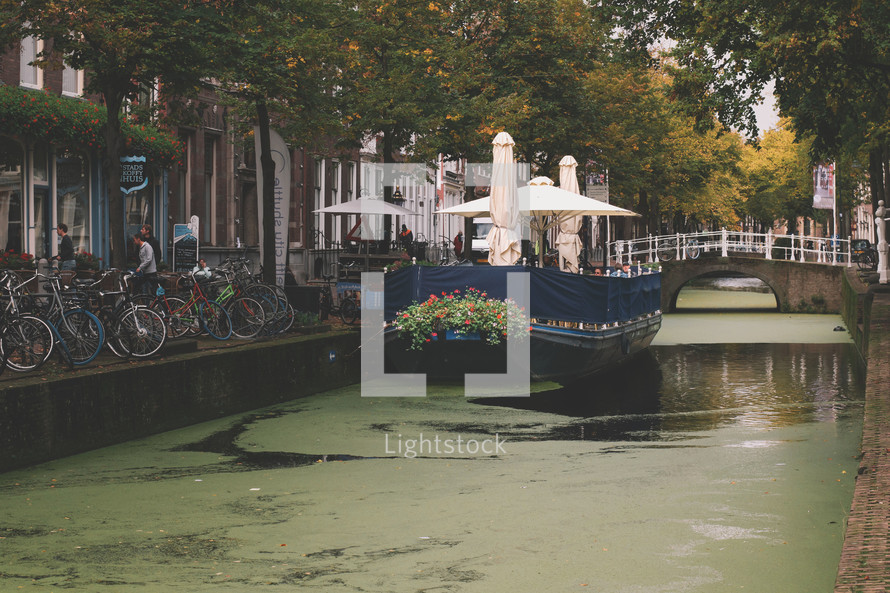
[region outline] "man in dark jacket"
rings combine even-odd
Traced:
[[[61,262],[60,270],[76,270],[76,265],[75,254],[72,240],[68,234],[68,226],[64,223],[59,223],[57,227],[57,233],[61,240],[59,248],[59,254],[54,258]]]

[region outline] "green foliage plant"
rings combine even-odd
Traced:
[[[490,345],[497,345],[505,338],[521,338],[527,335],[529,324],[524,311],[511,299],[504,300],[489,298],[486,293],[471,287],[463,293],[458,289],[449,294],[444,292],[440,295],[430,294],[427,300],[413,304],[399,311],[394,322],[401,338],[410,341],[412,350],[422,349],[427,343],[444,336],[445,332],[452,330],[456,335],[465,337],[475,333]]]

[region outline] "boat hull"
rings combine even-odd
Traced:
[[[661,325],[661,313],[656,313],[645,318],[625,323],[618,326],[592,330],[587,330],[532,324],[530,351],[530,367],[532,380],[553,381],[565,384],[576,382],[627,360],[650,345]]]
[[[530,375],[533,380],[557,382],[563,384],[574,383],[627,360],[650,345],[661,325],[661,313],[654,313],[649,316],[615,326],[592,329],[579,329],[532,323],[530,333]],[[490,345],[479,339],[442,339],[429,342],[421,349],[411,351],[409,342],[401,338],[395,330],[385,333],[385,359],[387,372],[404,373],[421,373],[434,380],[463,380],[463,375],[477,373],[506,373],[506,344]]]

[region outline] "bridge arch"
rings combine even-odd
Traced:
[[[767,260],[762,258],[730,256],[666,262],[662,264],[662,311],[667,313],[675,311],[679,292],[687,283],[696,278],[714,273],[727,272],[758,278],[771,289],[776,299],[777,310],[789,312],[839,312],[841,302],[841,279],[844,268],[827,264],[807,263],[779,260]]]

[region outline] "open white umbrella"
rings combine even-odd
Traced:
[[[559,231],[556,241],[556,245],[559,251],[561,267],[564,271],[575,273],[579,271],[579,257],[581,249],[581,243],[578,233],[581,227],[582,219],[580,215],[561,218],[559,222]],[[559,162],[560,172],[560,188],[567,191],[580,194],[580,190],[577,180],[576,173],[577,161],[571,156],[566,156]]]
[[[553,181],[546,177],[538,177],[529,181],[529,185],[517,190],[520,213],[531,217],[530,226],[538,235],[539,242],[545,232],[565,218],[585,215],[596,216],[600,215],[613,216],[640,216],[631,211],[553,186]],[[464,203],[436,212],[438,214],[450,214],[473,218],[490,215],[490,196]],[[543,254],[539,250],[539,260],[543,260]]]
[[[348,201],[314,210],[313,213],[342,214],[381,215],[418,216],[419,214],[409,209],[378,199],[359,198],[359,199]]]
[[[518,189],[519,212],[524,215],[546,217],[550,216],[563,217],[579,215],[640,216],[633,212],[604,202],[566,191],[552,185],[530,185]],[[435,212],[439,214],[450,214],[468,217],[484,217],[490,214],[490,197],[484,197]],[[552,184],[548,177],[534,178],[540,183],[544,180]]]
[[[500,132],[493,141],[493,169],[491,182],[490,215],[494,226],[487,236],[489,251],[488,261],[492,265],[514,265],[521,255],[520,240],[517,230],[519,222],[519,214],[515,168],[513,160],[513,138],[506,132]]]

